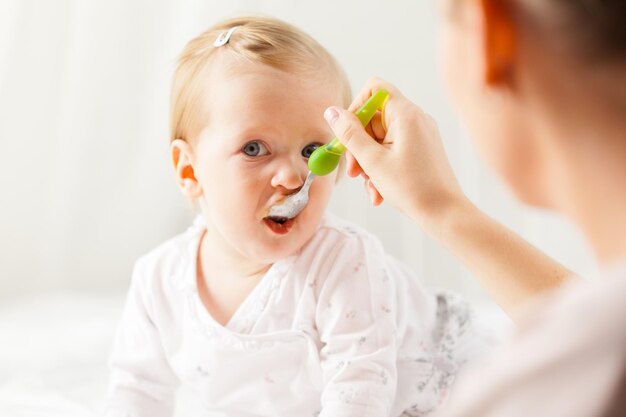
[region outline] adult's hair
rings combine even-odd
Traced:
[[[556,42],[574,57],[593,63],[589,60],[608,61],[626,61],[626,0],[511,0],[518,2],[528,18],[536,25],[547,42]]]

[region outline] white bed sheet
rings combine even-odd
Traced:
[[[42,295],[19,299],[0,307],[0,397],[0,416],[7,417],[56,416],[93,416],[98,415],[106,388],[107,372],[106,362],[116,324],[120,316],[124,298],[124,294],[108,294],[104,295],[66,292]]]

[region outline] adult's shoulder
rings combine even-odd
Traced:
[[[626,323],[624,319],[626,315],[626,263],[621,265],[603,269],[596,277],[571,283],[555,299],[552,314],[557,325],[577,333],[578,344],[589,346],[593,345],[597,347],[604,346],[605,349],[616,349],[620,351],[626,362]]]
[[[602,270],[596,277],[586,278],[574,278],[563,287],[540,299],[539,303],[543,308],[538,309],[538,313],[530,313],[527,322],[522,321],[523,330],[531,331],[538,321],[547,327],[553,326],[563,332],[573,332],[574,340],[580,343],[593,343],[597,340],[618,337],[626,342],[626,323],[615,318],[626,317],[626,264]]]

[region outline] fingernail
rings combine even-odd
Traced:
[[[324,117],[329,124],[332,125],[335,123],[339,116],[339,112],[334,108],[332,107],[328,107],[330,108],[327,108],[324,114]]]

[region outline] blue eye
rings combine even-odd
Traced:
[[[265,145],[258,141],[252,141],[245,144],[242,148],[242,152],[247,155],[252,157],[268,155],[268,151]]]
[[[303,157],[308,158],[309,158],[314,151],[322,144],[318,143],[313,143],[308,145],[303,148],[301,153]]]

